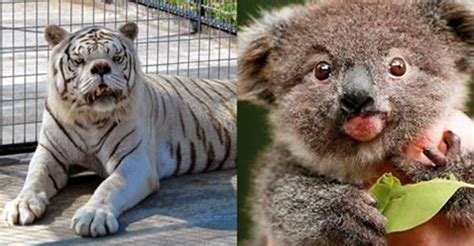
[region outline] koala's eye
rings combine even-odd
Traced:
[[[391,61],[390,66],[390,73],[394,76],[400,77],[404,75],[406,72],[406,65],[405,61],[401,58],[395,58]]]
[[[79,58],[77,59],[75,59],[71,60],[74,65],[77,66],[84,64],[85,62],[83,59]]]
[[[315,71],[315,76],[317,79],[322,81],[328,79],[330,75],[331,71],[331,67],[328,63],[324,62],[321,62],[316,66]]]
[[[123,56],[114,56],[113,59],[114,62],[121,63],[123,62],[124,58]]]

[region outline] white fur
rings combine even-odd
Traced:
[[[163,76],[149,76],[142,74],[134,49],[130,48],[136,60],[132,80],[135,85],[124,100],[112,106],[99,107],[85,106],[79,108],[61,98],[60,93],[65,89],[63,81],[58,83],[50,70],[51,83],[39,139],[39,145],[31,161],[24,187],[16,199],[6,204],[3,214],[8,223],[26,225],[41,217],[50,200],[67,182],[69,165],[77,164],[94,171],[106,178],[95,191],[90,200],[76,212],[72,219],[71,227],[78,235],[95,237],[117,232],[119,215],[139,202],[158,188],[160,179],[171,176],[235,167],[236,147],[236,110],[235,83],[230,82]],[[68,43],[64,41],[53,49],[52,61],[55,61]],[[121,39],[125,46],[134,47],[130,40]],[[113,67],[113,73],[107,76],[117,75],[121,71]],[[67,86],[77,82],[72,80]],[[120,37],[119,33],[111,33]]]

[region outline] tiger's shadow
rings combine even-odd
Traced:
[[[162,217],[161,220],[168,220],[172,221],[177,219],[186,222],[187,226],[194,226],[218,230],[237,230],[237,207],[236,182],[231,180],[237,176],[235,170],[228,170],[203,174],[184,176],[176,178],[172,178],[162,181],[160,191],[150,196],[139,204],[122,215],[120,219],[122,226],[125,227],[135,222],[158,215]]]
[[[236,174],[235,170],[213,172],[169,178],[161,181],[160,190],[152,194],[137,205],[120,216],[119,220],[120,226],[119,233],[126,231],[138,223],[141,230],[148,228],[163,229],[167,228],[171,225],[170,229],[180,227],[197,227],[218,230],[237,230]],[[42,225],[50,225],[58,220],[70,220],[76,210],[85,204],[99,184],[104,180],[94,174],[88,174],[70,177],[67,187],[52,199],[44,217],[33,224]]]

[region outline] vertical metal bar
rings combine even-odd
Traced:
[[[217,74],[217,78],[219,79],[221,78],[220,74],[221,66],[221,54],[222,44],[221,46],[222,38],[222,32],[223,30],[219,28],[217,31],[218,31],[218,59]],[[216,18],[219,20],[221,20],[223,10],[222,9],[223,7],[222,0],[219,0],[218,9],[218,15]],[[216,10],[213,7],[212,11]]]
[[[197,16],[199,20],[195,22],[193,22],[193,28],[194,32],[196,32],[200,33],[202,30],[202,23],[201,21],[203,16],[205,12],[204,9],[203,0],[194,0],[195,3],[197,7],[196,13],[197,11],[198,16]]]
[[[201,30],[199,30],[198,35],[198,63],[197,61],[198,66],[197,77],[202,77],[200,76],[201,70],[201,38],[202,40],[201,33],[202,33]],[[198,23],[197,23],[200,28],[201,28],[202,14],[202,8],[201,4],[202,4],[201,0],[198,0]]]
[[[12,52],[13,50],[12,59],[12,77],[13,75],[12,82],[12,143],[14,143],[15,135],[15,81],[15,73],[16,75],[15,66],[15,62],[16,64],[15,57],[16,56],[15,49],[15,4],[16,3],[12,2]]]
[[[73,22],[73,0],[70,0],[70,26],[69,31],[72,32]]]
[[[61,2],[63,1],[59,0],[58,0],[58,4],[59,12],[58,10],[59,18],[58,25],[61,26],[61,21],[62,23],[61,16],[62,18],[61,11]]]
[[[167,34],[167,51],[166,74],[169,74],[169,70],[170,56],[170,29],[171,15],[168,11],[167,16],[168,16]]]
[[[3,127],[4,123],[3,119],[3,86],[4,88],[3,79],[4,74],[3,61],[3,4],[4,3],[0,4],[0,53],[0,144],[3,144]]]
[[[149,20],[149,16],[150,2],[147,2],[146,9],[146,49],[145,53],[146,57],[145,62],[146,66],[146,73],[148,73],[149,55]]]
[[[157,15],[156,20],[156,73],[159,73],[160,69],[160,65],[159,67],[160,61],[160,21],[161,23],[160,18],[161,11],[158,9],[157,8],[156,15]],[[160,0],[158,0],[158,7],[160,3]]]
[[[125,11],[126,12],[125,17],[125,22],[129,21],[128,20],[128,0],[124,1],[126,2],[126,6]]]
[[[192,31],[193,26],[195,22],[194,21],[190,21],[188,27],[188,46],[187,63],[187,74],[186,76],[190,77],[190,73],[191,55],[191,39],[193,34]]]
[[[211,42],[213,38],[213,30],[209,28],[207,28],[208,30],[208,67],[208,74],[207,78],[209,79],[211,76],[211,55],[212,51]],[[204,13],[206,18],[208,18],[210,13],[209,7],[212,6],[212,0],[209,0],[207,7],[207,11]]]
[[[81,3],[81,28],[83,28],[84,24],[84,0],[82,0]]]
[[[47,1],[47,25],[51,24],[50,23],[50,1]],[[48,47],[47,54],[47,59],[49,63],[49,58],[50,52],[49,54],[49,49]]]
[[[178,26],[177,43],[177,57],[176,61],[177,65],[177,69],[176,74],[179,75],[180,75],[180,53],[181,35],[181,17],[178,16],[177,18],[178,20]]]
[[[138,0],[135,0],[136,16],[136,24],[139,25],[139,5]],[[138,43],[138,36],[135,42],[136,50],[138,54],[139,45],[138,47],[138,45],[139,41]]]
[[[26,46],[27,46],[26,42],[27,38],[27,33],[26,29],[27,23],[26,12],[27,4],[26,0],[24,0],[23,5],[24,3],[24,38],[24,66],[24,78],[23,99],[23,107],[24,105],[23,114],[23,124],[24,122],[23,129],[23,142],[26,142],[26,121],[27,123],[26,114],[26,102],[27,104],[26,95],[26,89],[27,83],[26,85],[27,79],[26,75],[27,73],[27,51]]]
[[[117,17],[118,13],[117,10],[118,12],[117,5],[119,0],[115,0],[114,3],[114,27],[116,29],[118,28],[117,23]]]
[[[107,4],[106,6],[107,0],[103,0],[104,3],[103,8],[104,8],[103,11],[103,16],[104,24],[102,25],[106,26],[107,22],[106,21],[106,14]]]
[[[34,122],[35,126],[35,141],[39,140],[38,139],[38,100],[39,98],[38,87],[39,78],[38,74],[38,70],[39,60],[38,62],[39,54],[38,45],[39,41],[38,37],[39,33],[39,20],[38,16],[39,14],[38,1],[35,1],[36,5],[36,10],[35,21],[36,25],[35,42],[35,49],[36,53],[35,58],[36,56],[35,63],[36,61],[35,68],[35,98],[35,111],[34,109],[35,114],[35,118]]]
[[[93,0],[93,7],[92,5],[93,9],[92,20],[92,25],[95,25],[95,0]]]
[[[228,58],[227,71],[228,77],[226,78],[230,79],[231,77],[231,54],[232,42],[232,38],[231,29],[229,28],[227,36],[228,36],[228,49],[227,47],[228,54]],[[232,16],[234,14],[230,11],[229,10],[228,17],[228,23],[232,23]],[[231,4],[235,4],[233,3],[237,0],[232,0],[231,3]]]

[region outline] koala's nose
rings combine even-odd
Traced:
[[[102,76],[111,72],[111,68],[110,67],[107,63],[101,62],[100,63],[96,63],[90,70],[91,74],[97,74],[101,76]]]
[[[350,94],[345,94],[341,97],[340,102],[340,106],[342,110],[346,113],[360,113],[366,111],[366,109],[370,108],[374,103],[374,99],[368,94],[364,93],[352,93]]]
[[[348,69],[346,72],[343,83],[343,91],[342,95],[340,99],[340,104],[341,110],[348,114],[353,113],[362,113],[370,111],[371,107],[374,103],[374,97],[373,99],[374,92],[373,79],[369,72],[368,68],[359,64]]]

